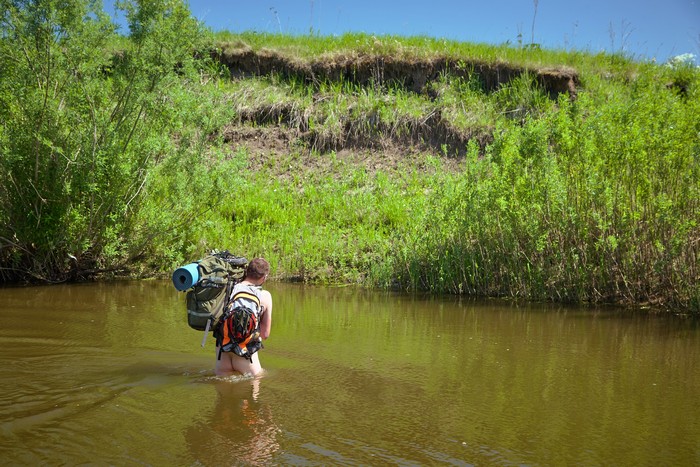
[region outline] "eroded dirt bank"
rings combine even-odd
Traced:
[[[433,88],[430,84],[446,75],[467,79],[476,77],[486,93],[491,93],[515,79],[526,74],[532,77],[551,99],[556,99],[562,93],[575,100],[580,77],[572,68],[528,68],[507,63],[489,63],[477,61],[467,61],[446,56],[426,58],[406,58],[387,55],[357,53],[326,55],[308,60],[285,55],[277,51],[265,49],[255,51],[245,44],[222,44],[213,56],[228,68],[232,79],[276,75],[285,80],[297,80],[315,89],[320,83],[340,82],[378,89],[402,89],[434,99]],[[264,156],[286,155],[294,152],[303,154],[312,151],[323,153],[334,151],[347,157],[353,153],[373,154],[369,158],[361,156],[353,157],[371,168],[385,167],[393,162],[405,161],[421,151],[436,154],[449,154],[458,158],[463,155],[470,140],[475,140],[482,150],[493,140],[492,129],[487,127],[457,128],[438,111],[404,123],[403,131],[397,133],[371,117],[361,123],[347,119],[343,124],[341,133],[329,136],[309,126],[309,110],[282,103],[251,103],[239,111],[238,119],[223,130],[224,139],[234,147],[245,146],[257,160]],[[358,127],[366,127],[369,119],[370,132],[357,132]],[[256,130],[246,129],[246,125],[252,125]]]
[[[224,47],[214,56],[230,70],[232,77],[245,76],[259,76],[278,73],[284,76],[301,79],[311,84],[320,81],[345,81],[364,86],[373,83],[381,83],[392,86],[400,86],[417,93],[426,92],[426,84],[437,79],[441,74],[446,73],[465,78],[474,73],[479,77],[485,90],[490,92],[519,76],[528,73],[535,77],[539,83],[551,97],[555,98],[559,93],[567,93],[574,98],[579,81],[578,73],[569,67],[556,68],[530,68],[504,63],[489,63],[476,60],[467,61],[447,56],[411,60],[383,55],[367,55],[353,54],[332,56],[304,61],[290,58],[276,51],[264,50],[257,52],[245,46]]]

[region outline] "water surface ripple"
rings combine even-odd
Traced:
[[[269,284],[275,304],[272,334],[260,356],[267,373],[261,378],[214,376],[213,338],[201,349],[201,334],[186,327],[183,297],[167,280],[0,289],[0,456],[7,465],[165,465],[456,465],[699,465],[700,457],[700,364],[700,331],[694,320],[607,308],[569,307],[424,297],[353,289]]]

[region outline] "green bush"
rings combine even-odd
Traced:
[[[117,40],[116,27],[95,3],[80,0],[28,2],[2,0],[0,28],[0,117],[3,121],[0,151],[0,177],[5,181],[0,188],[2,250],[0,254],[1,276],[9,280],[36,278],[47,280],[63,280],[124,267],[131,258],[141,254],[139,242],[132,239],[133,223],[143,197],[143,188],[150,170],[172,147],[171,133],[175,131],[167,108],[169,91],[187,75],[196,75],[192,58],[202,36],[198,25],[181,2],[165,0],[121,2],[131,29],[127,41]],[[114,51],[115,42],[124,45],[124,49]]]

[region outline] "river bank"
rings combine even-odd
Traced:
[[[64,282],[114,276],[159,277],[215,248],[270,259],[275,275],[282,280],[546,301],[642,305],[690,313],[700,312],[700,142],[700,71],[684,61],[661,64],[636,61],[626,56],[459,43],[435,39],[354,35],[327,37],[202,32],[182,3],[170,12],[149,11],[151,28],[129,36],[107,35],[109,18],[79,14],[46,16],[47,30],[67,31],[57,43],[50,34],[35,39],[19,14],[12,31],[25,32],[33,57],[29,62],[9,42],[2,93],[5,125],[0,136],[0,175],[13,182],[0,187],[0,281]],[[92,20],[54,24],[61,17]],[[71,8],[98,8],[78,1]]]

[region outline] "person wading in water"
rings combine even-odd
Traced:
[[[268,276],[270,268],[269,264],[264,258],[255,258],[249,263],[243,280],[235,285],[231,296],[235,297],[239,292],[243,292],[254,295],[259,299],[259,306],[255,312],[258,319],[260,336],[263,339],[268,339],[271,330],[272,300],[270,292],[260,288]],[[230,351],[221,351],[217,344],[216,351],[217,358],[215,366],[215,375],[220,376],[227,376],[238,373],[245,375],[249,374],[255,376],[263,372],[257,351],[249,359],[239,356]]]

